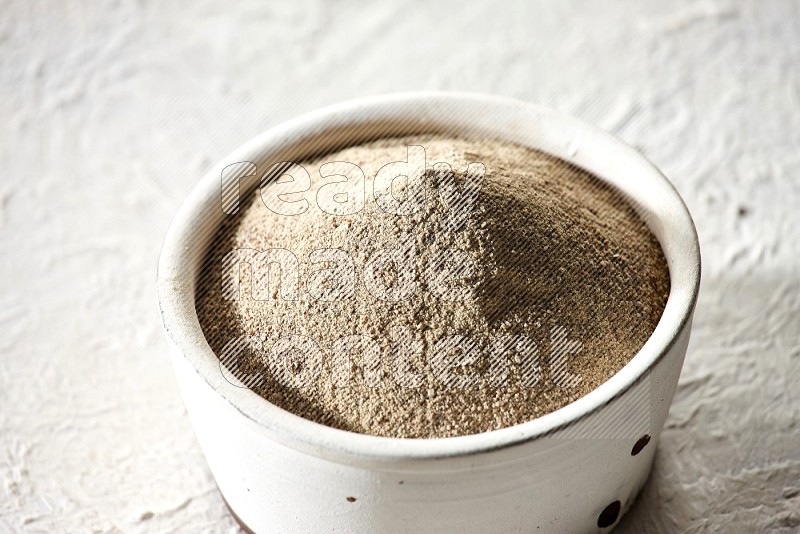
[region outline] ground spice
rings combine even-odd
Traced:
[[[616,191],[585,171],[541,152],[508,143],[427,136],[381,140],[345,149],[302,164],[311,177],[310,190],[277,198],[276,189],[299,186],[282,178],[243,202],[244,210],[223,224],[210,247],[196,302],[199,320],[211,347],[234,373],[265,399],[290,412],[325,425],[365,434],[410,438],[430,438],[472,434],[515,425],[556,410],[593,390],[622,368],[644,344],[661,316],[669,291],[669,273],[659,245],[635,211]],[[374,198],[375,176],[386,163],[413,160],[407,145],[424,146],[427,165],[394,182],[393,195],[419,210],[403,215],[385,212],[388,196]],[[248,251],[237,257],[250,259],[254,275],[231,269],[230,252],[237,249],[259,250],[284,249],[297,260],[296,279],[287,264],[260,265]],[[310,202],[306,212],[289,216],[272,212],[263,200],[279,198],[298,209],[301,196]],[[318,204],[334,212],[358,198],[363,189],[364,207],[356,214],[327,214]],[[354,195],[330,197],[323,185],[343,180],[349,175],[348,183],[332,186]],[[319,168],[326,162],[349,162],[365,171],[362,183],[345,163]],[[238,283],[238,298],[233,298],[225,280]],[[446,161],[453,171],[435,165]]]

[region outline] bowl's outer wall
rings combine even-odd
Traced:
[[[390,532],[431,533],[453,532],[483,534],[495,532],[561,532],[597,532],[597,517],[606,506],[618,499],[627,510],[648,476],[659,436],[673,398],[689,338],[690,323],[686,324],[677,342],[652,370],[645,387],[631,389],[581,424],[582,431],[573,426],[529,442],[468,457],[400,462],[388,469],[343,464],[333,459],[310,455],[277,443],[254,428],[255,423],[222,398],[200,377],[175,347],[172,353],[178,379],[194,429],[221,492],[241,520],[255,532],[337,532],[360,533]],[[612,414],[621,411],[632,413],[642,412],[642,391],[650,400],[644,425],[632,429]],[[653,438],[637,456],[630,454],[636,441],[645,432]],[[607,432],[616,437],[597,438],[599,432]]]

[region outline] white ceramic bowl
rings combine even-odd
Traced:
[[[687,345],[700,276],[700,254],[694,225],[684,203],[665,177],[635,150],[596,128],[534,105],[499,97],[444,93],[416,93],[367,98],[319,110],[277,126],[245,144],[207,173],[180,209],[166,237],[158,268],[158,299],[179,385],[198,439],[221,492],[240,522],[256,532],[461,532],[594,532],[613,527],[631,504],[649,474],[657,442],[676,388]],[[419,133],[440,133],[492,137],[540,149],[587,169],[631,198],[661,244],[669,266],[672,288],[662,317],[648,342],[622,370],[589,394],[552,413],[523,424],[481,434],[442,439],[399,439],[369,436],[330,428],[304,419],[275,406],[248,389],[232,386],[220,371],[219,362],[203,336],[195,310],[195,287],[198,268],[215,228],[225,216],[220,203],[221,170],[234,162],[253,161],[261,174],[275,161],[303,161],[312,147],[316,154],[375,138]]]

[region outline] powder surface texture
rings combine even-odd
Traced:
[[[231,373],[270,402],[297,415],[328,426],[366,434],[408,438],[433,438],[472,434],[520,424],[555,410],[594,390],[624,366],[646,342],[661,316],[669,291],[669,273],[659,245],[637,213],[620,194],[589,173],[542,152],[498,141],[419,136],[381,140],[349,148],[301,163],[310,176],[310,189],[302,192],[302,173],[297,167],[242,200],[242,210],[222,224],[209,250],[195,303],[207,341]],[[388,185],[384,177],[405,172]]]

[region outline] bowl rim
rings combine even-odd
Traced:
[[[544,107],[505,97],[478,94],[429,91],[391,94],[361,98],[319,109],[273,127],[240,146],[206,173],[179,209],[168,230],[159,259],[157,274],[158,305],[168,341],[218,396],[245,417],[255,431],[272,440],[316,456],[348,462],[367,458],[378,463],[468,456],[520,445],[564,429],[606,406],[638,383],[670,350],[690,322],[698,294],[700,279],[700,252],[696,229],[685,203],[668,179],[643,155],[607,132]],[[506,140],[538,148],[586,169],[621,190],[639,207],[645,207],[645,219],[660,243],[670,269],[670,292],[662,316],[647,342],[620,371],[586,395],[553,412],[517,425],[473,435],[442,438],[398,438],[373,436],[329,427],[306,419],[279,408],[249,389],[231,386],[219,370],[219,360],[206,341],[195,312],[193,274],[200,260],[186,243],[195,243],[210,201],[219,204],[220,172],[229,162],[256,161],[267,152],[297,145],[299,139],[378,121],[396,120],[410,115],[421,124],[442,124],[453,120],[453,127],[477,127],[492,118],[503,122],[502,133]],[[525,134],[539,140],[535,142],[517,140]],[[454,116],[453,112],[467,109],[473,112]],[[422,126],[413,126],[419,135],[425,132]],[[653,193],[661,196],[656,203]]]

